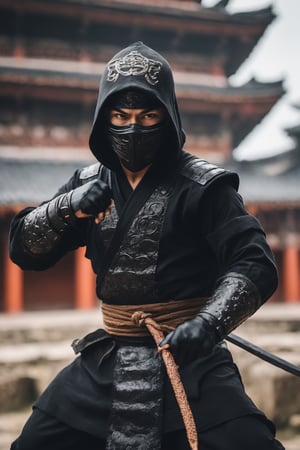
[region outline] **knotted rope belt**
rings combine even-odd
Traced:
[[[192,318],[198,313],[200,308],[206,303],[207,298],[196,298],[190,299],[160,303],[140,305],[109,305],[102,302],[102,308],[104,327],[109,333],[119,336],[148,336],[150,332],[157,345],[163,340],[165,332],[169,332],[173,330],[181,323]],[[198,450],[198,445],[197,430],[190,406],[179,374],[177,366],[172,355],[167,347],[159,347],[158,350],[161,354],[182,416],[186,431],[189,444],[192,450]]]

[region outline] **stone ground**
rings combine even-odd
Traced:
[[[29,400],[40,392],[60,368],[73,358],[70,342],[75,338],[83,335],[99,326],[101,318],[98,310],[92,311],[62,311],[25,313],[17,315],[0,314],[0,450],[9,450],[11,441],[17,436],[30,412]],[[229,344],[233,355],[241,370],[246,388],[252,398],[275,419],[278,429],[278,436],[288,450],[300,450],[300,383],[300,378],[288,374]],[[236,331],[237,334],[300,366],[300,305],[274,305],[264,307]],[[15,410],[8,406],[13,405]]]

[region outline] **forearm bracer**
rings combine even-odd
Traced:
[[[23,232],[23,242],[26,249],[33,254],[38,254],[47,253],[54,249],[60,242],[66,229],[76,222],[76,220],[70,202],[71,192],[57,197],[45,204],[38,207],[29,213],[24,219]]]
[[[254,283],[245,276],[237,273],[228,273],[221,281],[214,293],[200,313],[201,316],[206,318],[215,328],[220,340],[221,340],[233,330],[241,324],[257,310],[261,304],[260,295]]]

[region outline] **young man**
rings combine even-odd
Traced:
[[[168,63],[163,57],[142,43],[138,42],[121,51],[109,62],[103,75],[89,145],[99,163],[77,171],[52,199],[37,208],[27,208],[16,216],[11,226],[10,247],[11,258],[25,270],[42,270],[52,266],[67,252],[81,246],[86,246],[86,253],[97,276],[96,291],[101,303],[105,327],[75,342],[74,350],[81,355],[60,373],[36,402],[32,414],[19,437],[12,445],[12,450],[83,449],[182,450],[190,449],[181,415],[155,344],[146,329],[139,328],[130,318],[135,311],[150,312],[164,330],[167,320],[167,333],[160,346],[167,344],[177,363],[198,431],[199,449],[204,450],[283,450],[282,446],[274,437],[274,426],[245,394],[237,369],[223,340],[226,335],[250,316],[270,297],[277,285],[277,274],[272,255],[259,222],[247,213],[238,191],[238,176],[197,158],[183,151],[185,138],[176,101],[172,72]]]

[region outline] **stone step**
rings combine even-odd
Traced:
[[[300,348],[300,344],[299,340],[300,336],[300,332],[285,332],[279,333],[261,334],[251,333],[241,327],[235,330],[234,330],[233,334],[242,338],[249,343],[259,347],[264,348],[270,352],[295,352],[299,353]],[[233,344],[231,345],[238,346]]]
[[[267,303],[260,308],[257,312],[239,327],[243,332],[251,334],[268,334],[277,333],[300,332],[300,303],[291,304],[271,303]]]
[[[25,407],[33,403],[36,399],[46,387],[55,375],[74,358],[74,353],[69,342],[63,342],[19,344],[18,346],[8,345],[0,346],[0,412],[14,411]]]
[[[71,342],[76,338],[83,336],[89,332],[94,330],[102,326],[102,318],[100,309],[95,309],[91,310],[70,310],[48,311],[26,312],[18,314],[0,314],[0,343],[10,343],[14,344],[39,342],[43,341],[48,342],[56,342],[69,340]]]
[[[75,356],[69,341],[60,341],[58,342],[50,342],[48,343],[44,342],[28,343],[20,344],[17,346],[11,344],[9,345],[0,345],[0,371],[1,373],[1,366],[9,366],[11,367],[15,364],[37,363],[45,361],[53,361],[68,360]]]
[[[90,310],[74,310],[46,311],[26,312],[19,314],[0,314],[0,343],[15,343],[13,344],[45,341],[47,342],[72,340],[102,326],[102,318],[100,308]],[[243,324],[237,329],[244,334],[252,335],[288,333],[300,332],[300,303],[298,304],[269,304],[265,305]]]
[[[75,355],[71,345],[72,340],[65,340],[49,342],[42,341],[38,342],[20,343],[17,345],[10,343],[5,343],[0,345],[0,375],[2,366],[12,366],[16,364],[31,364],[46,361],[56,361],[72,359]],[[275,333],[270,335],[259,335],[253,336],[249,333],[237,332],[235,334],[245,339],[248,343],[252,344],[280,357],[290,358],[293,353],[296,360],[300,359],[300,333],[285,333],[279,334]],[[243,355],[249,356],[247,351],[234,344],[226,342],[234,354],[238,354],[241,360]],[[258,357],[251,355],[254,359]]]
[[[234,361],[237,365],[241,374],[246,391],[258,407],[264,411],[268,417],[274,421],[278,427],[289,427],[291,418],[300,412],[300,378],[280,368],[258,358],[229,343],[229,348],[231,351]],[[300,353],[295,351],[294,352],[289,351],[275,353],[281,358],[300,368]]]

